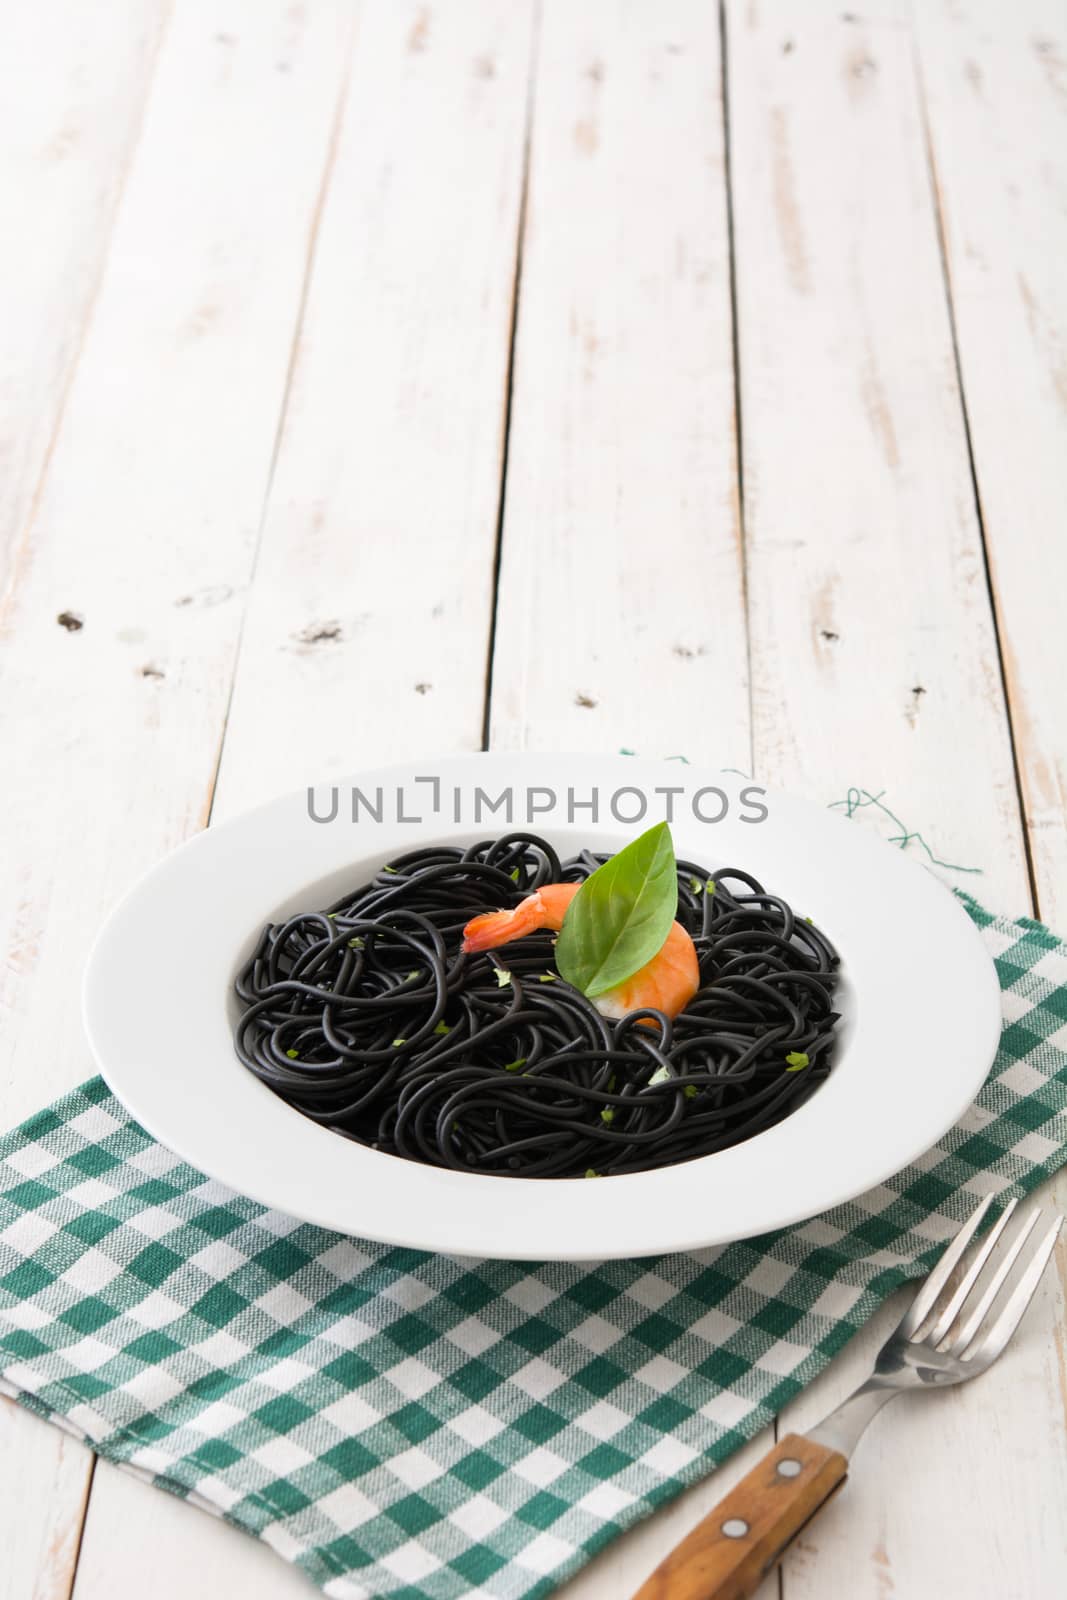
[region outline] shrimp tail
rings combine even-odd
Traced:
[[[466,953],[484,951],[512,941],[544,926],[544,916],[539,895],[535,893],[513,908],[477,915],[466,924],[461,949]]]
[[[527,896],[515,907],[478,915],[466,924],[461,948],[466,954],[491,949],[541,929],[560,930],[565,913],[579,886],[575,883],[546,885]]]

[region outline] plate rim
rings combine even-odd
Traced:
[[[328,1149],[335,1146],[351,1162],[350,1188],[358,1191],[359,1180],[381,1187],[383,1162],[393,1169],[387,1195],[407,1184],[411,1201],[395,1217],[376,1205],[370,1218],[364,1200],[338,1205],[335,1195],[302,1194],[294,1205],[292,1186],[280,1176],[231,1155],[214,1137],[200,1138],[180,1116],[168,1117],[166,1092],[159,1097],[159,1071],[133,1060],[130,1035],[108,1013],[124,979],[122,963],[130,958],[132,931],[146,902],[218,855],[230,840],[296,817],[296,807],[306,807],[307,784],[197,833],[141,876],[120,900],[97,933],[86,964],[82,992],[83,1022],[97,1067],[113,1091],[152,1136],[208,1176],[260,1203],[326,1228],[396,1246],[464,1256],[527,1260],[602,1260],[701,1250],[797,1224],[878,1186],[938,1142],[971,1102],[995,1057],[1001,1026],[1001,993],[994,965],[976,926],[951,890],[926,869],[864,827],[855,827],[803,797],[744,778],[764,795],[772,813],[800,811],[818,835],[825,823],[844,830],[845,855],[879,861],[898,883],[911,883],[915,898],[946,913],[971,966],[974,1067],[957,1075],[956,1092],[942,1096],[940,1111],[900,1159],[900,1146],[865,1167],[862,1180],[831,1178],[799,1186],[807,1197],[791,1203],[744,1195],[749,1222],[679,1220],[667,1208],[667,1225],[635,1224],[634,1209],[675,1200],[710,1185],[712,1200],[735,1169],[766,1167],[767,1163],[739,1158],[824,1103],[835,1075],[800,1109],[770,1131],[729,1150],[650,1173],[631,1174],[590,1184],[584,1179],[513,1179],[451,1172],[402,1161],[342,1140],[292,1110],[239,1067],[230,1045],[228,1057],[244,1086],[276,1110],[252,1123],[279,1127],[276,1109],[293,1122],[288,1136],[301,1152],[313,1144],[294,1130],[312,1130],[320,1142],[314,1165],[339,1168]],[[641,757],[527,752],[456,752],[390,764],[327,780],[317,788],[381,782],[390,785],[419,772],[533,768],[587,781],[623,774],[637,781],[680,771],[674,762]],[[687,780],[711,780],[734,799],[743,784],[723,770],[700,764],[680,769]],[[502,1190],[528,1195],[531,1183],[560,1194],[515,1220],[516,1204]],[[565,1230],[553,1219],[580,1184],[587,1219],[568,1216]],[[406,849],[457,832],[443,821],[423,834],[403,836]],[[476,1225],[474,1191],[494,1200],[493,1212],[507,1218],[508,1235],[496,1214]],[[615,1240],[605,1221],[613,1211],[631,1214],[628,1235]],[[409,1218],[420,1194],[433,1194],[433,1213],[422,1222]],[[356,855],[352,839],[352,871],[381,851],[368,848]],[[219,989],[223,996],[236,961],[237,945]],[[258,915],[248,915],[242,938],[254,932]],[[276,894],[267,916],[293,896]],[[304,875],[305,886],[321,880],[319,872]],[[491,822],[483,833],[505,831]],[[307,838],[333,839],[326,831]],[[447,1236],[458,1225],[460,1238]]]

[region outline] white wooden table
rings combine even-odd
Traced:
[[[107,0],[38,0],[4,8],[0,34],[0,541],[5,843],[0,889],[6,956],[0,975],[0,1119],[6,1127],[91,1072],[78,1014],[79,970],[97,921],[136,875],[206,822],[282,789],[416,752],[517,746],[687,753],[834,801],[855,785],[876,791],[942,858],[985,870],[964,882],[991,906],[1067,924],[1067,278],[1067,11],[1060,0],[857,0],[671,0]],[[785,1600],[1052,1597],[1067,1587],[1067,1254],[1061,1254],[1016,1350],[982,1384],[888,1414],[864,1443],[850,1487],[788,1557]],[[182,1600],[194,1596],[297,1600],[307,1582],[254,1542],[126,1477],[6,1402],[0,1405],[0,1598],[13,1600]],[[601,1557],[570,1588],[575,1600],[624,1595],[755,1456],[753,1449]],[[857,1379],[884,1318],[793,1409],[801,1427]]]

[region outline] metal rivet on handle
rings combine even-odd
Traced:
[[[803,1469],[803,1463],[794,1458],[783,1458],[777,1465],[777,1475],[787,1478],[793,1478],[799,1475]]]
[[[723,1523],[721,1530],[726,1537],[733,1538],[743,1538],[749,1531],[749,1524],[741,1518],[731,1518]]]

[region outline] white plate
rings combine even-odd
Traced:
[[[212,1176],[259,1201],[340,1231],[434,1251],[526,1259],[592,1259],[686,1250],[774,1230],[854,1197],[912,1161],[938,1139],[969,1104],[992,1063],[1000,1031],[1000,995],[993,965],[969,917],[936,878],[860,827],[808,802],[720,772],[627,757],[492,755],[450,757],[365,773],[338,786],[338,816],[330,822],[311,819],[306,789],[201,834],[153,870],[114,911],[95,944],[86,973],[83,1011],[94,1056],[109,1085],[154,1137]],[[584,846],[614,850],[640,830],[629,818],[647,796],[646,827],[672,809],[676,853],[716,869],[730,864],[748,870],[826,930],[842,953],[842,1034],[832,1075],[805,1105],[774,1128],[730,1150],[662,1170],[591,1181],[509,1179],[435,1169],[362,1148],[301,1117],[249,1074],[233,1055],[231,983],[264,922],[299,908],[326,905],[396,854],[436,841],[470,842],[507,831],[505,813],[476,820],[477,790],[494,799],[510,787],[515,807],[510,826],[531,826],[565,855]],[[383,820],[351,819],[353,786],[381,811]],[[314,791],[320,817],[332,804],[332,785]],[[587,803],[596,790],[599,809],[595,824]]]

